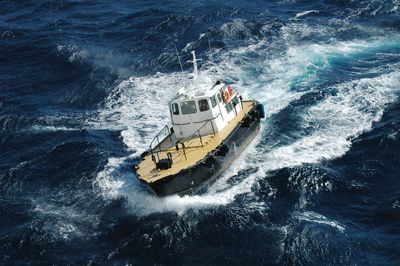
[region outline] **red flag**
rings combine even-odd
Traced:
[[[227,87],[230,97],[231,96],[234,94],[234,93],[229,84]]]

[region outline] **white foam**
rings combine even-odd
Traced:
[[[52,132],[61,131],[78,131],[82,129],[78,128],[74,128],[61,126],[49,126],[33,125],[31,128],[31,130],[36,131],[40,131],[38,132],[44,131],[44,132],[48,131]]]
[[[317,10],[308,10],[306,11],[300,12],[296,14],[295,18],[298,19],[302,17],[306,16],[310,14],[317,14],[320,12]]]
[[[123,166],[128,158],[110,158],[108,163],[96,178],[96,184],[106,197],[127,197],[133,212],[144,214],[153,212],[174,211],[181,213],[188,209],[224,205],[231,203],[237,195],[250,193],[253,185],[270,171],[286,167],[291,167],[307,163],[313,163],[342,156],[351,146],[350,137],[354,137],[371,128],[373,121],[379,120],[386,105],[396,99],[399,75],[395,72],[386,75],[339,84],[337,88],[338,93],[327,97],[300,115],[304,127],[314,128],[313,134],[302,137],[292,144],[272,149],[268,147],[251,147],[251,156],[244,154],[204,195],[194,196],[157,198],[141,188],[131,172],[127,172]],[[319,72],[330,67],[330,58],[335,57],[348,57],[383,44],[381,39],[372,41],[332,42],[328,44],[311,44],[289,47],[285,53],[271,58],[266,48],[267,43],[263,41],[253,45],[233,49],[216,54],[216,58],[220,63],[211,66],[203,73],[207,76],[215,75],[216,79],[231,79],[236,81],[232,86],[237,89],[247,98],[254,98],[266,104],[269,110],[269,115],[277,113],[288,105],[292,101],[302,96],[306,91],[298,92],[292,88],[300,84],[312,90],[312,82],[318,78]],[[97,118],[89,121],[90,127],[121,131],[122,139],[134,157],[146,150],[155,133],[169,120],[168,101],[174,95],[186,78],[186,74],[176,73],[167,74],[157,73],[156,75],[145,77],[134,77],[122,82],[111,93],[104,108],[100,110]],[[225,181],[247,167],[259,170],[232,186],[227,185]],[[327,189],[332,188],[330,183],[313,182]],[[257,54],[258,61],[254,61],[254,54]]]
[[[144,215],[156,212],[163,212],[172,211],[181,214],[190,209],[200,209],[230,204],[238,194],[250,193],[255,181],[262,177],[263,173],[259,170],[236,185],[229,188],[223,191],[216,192],[215,194],[211,193],[207,193],[203,195],[183,196],[174,195],[172,196],[161,198],[150,194],[146,191],[142,190],[127,191],[128,203],[134,213]]]
[[[159,73],[154,76],[146,77],[134,77],[122,82],[115,88],[107,99],[105,107],[99,111],[98,117],[88,122],[90,126],[99,129],[122,130],[121,134],[123,141],[132,152],[134,156],[139,154],[147,149],[152,138],[162,127],[169,122],[169,115],[168,102],[178,91],[187,77],[181,73],[163,74]]]
[[[268,171],[279,169],[285,167],[290,167],[307,163],[314,163],[324,160],[329,160],[341,156],[347,152],[351,145],[351,139],[372,128],[373,122],[380,120],[386,105],[397,100],[397,94],[400,88],[399,83],[400,75],[397,71],[374,78],[362,79],[338,85],[338,93],[327,97],[321,102],[316,105],[309,108],[307,112],[303,117],[303,121],[304,127],[312,127],[316,130],[311,135],[306,136],[287,146],[280,147],[267,152],[263,149],[259,148],[256,162],[263,162]]]
[[[40,219],[44,224],[38,223],[39,228],[37,229],[45,232],[50,235],[52,239],[56,241],[63,240],[69,240],[73,238],[78,237],[84,234],[83,231],[86,231],[92,225],[96,224],[98,220],[96,216],[83,213],[75,210],[73,206],[57,206],[47,202],[41,202],[34,200],[32,201],[36,206],[34,212],[40,214]],[[82,227],[82,221],[88,222]]]
[[[220,28],[221,31],[223,35],[223,38],[225,38],[229,40],[242,36],[247,36],[245,37],[251,38],[252,36],[251,30],[247,24],[251,24],[250,23],[243,19],[235,19],[231,22],[230,22],[223,24]]]
[[[67,57],[70,63],[92,63],[98,67],[106,68],[114,72],[123,77],[128,76],[130,72],[129,67],[130,60],[128,56],[120,53],[115,50],[105,49],[101,47],[91,46],[86,45],[83,47],[79,45],[72,43],[66,43],[68,44],[57,45],[58,53]]]
[[[333,227],[337,229],[341,232],[344,232],[346,228],[345,226],[334,220],[328,218],[322,215],[312,211],[305,211],[303,212],[298,212],[294,213],[294,217],[300,220],[315,223],[327,225]]]
[[[123,163],[126,159],[125,157],[119,158],[111,157],[113,158],[109,158],[107,164],[102,171],[97,174],[97,178],[95,180],[95,184],[100,188],[103,196],[115,198],[119,195],[119,192],[123,187],[125,183],[121,177],[121,173],[117,170]]]

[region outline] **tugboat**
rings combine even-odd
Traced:
[[[260,129],[260,118],[265,118],[265,111],[263,105],[254,100],[244,100],[231,86],[219,81],[209,84],[200,78],[195,54],[193,50],[193,81],[191,86],[181,88],[169,104],[172,127],[166,125],[153,139],[148,150],[142,154],[140,163],[133,165],[133,169],[140,182],[145,183],[157,196],[166,196],[174,194],[184,195],[193,193],[199,189],[203,188],[226,170],[257,135]]]

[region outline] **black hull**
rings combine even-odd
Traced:
[[[159,196],[166,196],[174,194],[181,194],[179,195],[191,194],[208,185],[225,171],[233,162],[246,148],[255,137],[260,130],[260,115],[258,109],[258,104],[255,104],[246,117],[240,122],[226,139],[222,145],[221,145],[200,162],[187,169],[183,170],[177,174],[169,176],[152,183],[148,183],[142,180],[139,180],[149,186],[154,193]]]

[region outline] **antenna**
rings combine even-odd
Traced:
[[[179,55],[177,48],[175,43],[174,42],[175,51],[177,55],[181,70],[182,74],[184,72],[183,69],[183,68],[180,56]]]
[[[193,57],[192,64],[193,62],[194,71],[193,73],[195,78],[198,77],[199,72],[198,71],[198,67],[197,63],[198,59],[196,59],[195,51],[190,52],[192,53]]]
[[[208,42],[211,58],[211,59],[213,63],[214,65],[215,63],[213,57],[212,49],[211,48],[210,40],[208,37]]]
[[[188,62],[193,63],[194,70],[192,74],[189,75],[193,75],[195,79],[199,76],[198,65],[197,66],[197,61],[201,61],[201,59],[197,59],[195,53],[195,51],[190,52],[192,53],[193,59],[188,61]]]
[[[197,90],[201,89],[199,87],[198,81],[199,73],[198,68],[197,61],[199,61],[202,59],[197,59],[195,53],[195,51],[193,51],[191,52],[193,57],[192,61],[188,61],[194,64],[193,65],[194,69],[192,74],[189,74],[193,76],[194,80],[193,84],[197,89]]]

